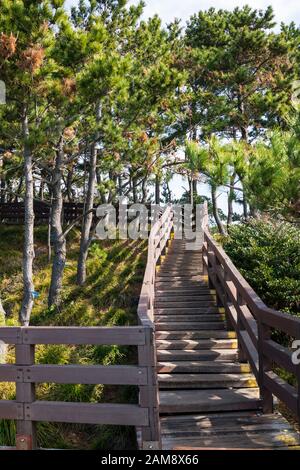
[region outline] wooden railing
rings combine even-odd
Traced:
[[[273,394],[286,405],[300,421],[300,364],[293,360],[293,350],[277,343],[272,336],[272,331],[276,330],[284,333],[295,340],[300,340],[300,319],[291,315],[277,311],[267,307],[246,281],[223,250],[214,240],[206,227],[204,231],[204,244],[203,251],[204,265],[207,270],[211,287],[216,290],[219,305],[224,307],[229,325],[236,331],[239,345],[240,360],[248,360],[259,385],[263,408],[266,413],[273,411]],[[298,386],[292,386],[276,374],[274,370],[280,368],[292,374]]]
[[[149,380],[152,386],[144,390],[144,394],[140,398],[142,404],[145,400],[153,404],[150,411],[150,429],[142,428],[142,442],[144,442],[144,448],[148,447],[159,449],[161,448],[161,440],[159,414],[159,400],[158,396],[157,365],[155,338],[154,315],[155,287],[155,281],[157,266],[161,257],[164,253],[166,247],[173,227],[173,213],[172,208],[168,206],[153,226],[149,234],[148,247],[148,255],[146,268],[138,306],[138,316],[140,324],[148,330],[149,340],[151,346],[149,349],[149,356],[146,358],[142,358],[139,350],[139,363],[143,364],[145,362],[148,366]]]
[[[0,400],[0,419],[7,419],[16,420],[17,426],[16,448],[20,450],[36,449],[37,445],[36,438],[36,422],[44,421],[51,422],[98,424],[139,426],[142,430],[143,438],[149,440],[143,443],[144,448],[151,448],[154,444],[149,441],[153,435],[153,408],[152,395],[153,385],[152,366],[150,362],[153,352],[152,329],[148,327],[138,326],[134,327],[24,327],[0,327],[0,340],[6,344],[15,346],[15,364],[0,364],[0,382],[14,382],[16,386],[16,400]],[[138,365],[115,365],[111,366],[93,365],[88,366],[76,365],[35,364],[35,345],[46,345],[50,344],[95,345],[120,345],[137,346],[139,361]],[[140,391],[140,399],[139,404],[81,403],[46,401],[40,401],[36,399],[35,389],[37,383],[82,384],[137,385]]]

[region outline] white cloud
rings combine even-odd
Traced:
[[[272,5],[275,12],[277,22],[279,23],[283,21],[287,23],[293,21],[297,24],[300,24],[300,17],[299,0],[216,0],[202,0],[202,3],[198,0],[145,0],[146,4],[145,13],[145,17],[149,17],[156,13],[162,17],[163,21],[168,22],[172,21],[176,17],[186,21],[193,13],[213,7],[216,9],[232,9],[238,6],[240,7],[247,4],[256,9],[265,9],[268,5]],[[130,0],[129,4],[137,4],[139,0]]]

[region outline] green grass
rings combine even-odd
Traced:
[[[47,227],[37,227],[35,232],[36,254],[34,273],[35,290],[41,294],[35,302],[31,319],[31,325],[76,326],[118,326],[133,325],[137,323],[136,311],[146,262],[146,241],[134,241],[112,240],[92,242],[87,265],[88,275],[85,287],[76,286],[76,267],[79,243],[79,231],[73,230],[68,237],[68,254],[64,277],[64,284],[61,307],[57,309],[48,309],[47,298],[51,275],[51,267],[47,259]],[[131,449],[135,447],[134,432],[132,428],[108,426],[60,425],[51,423],[38,423],[38,440],[40,446],[49,448],[122,449]],[[20,250],[22,246],[22,226],[0,227],[0,291],[3,304],[7,314],[6,324],[17,325],[22,296],[22,254]],[[77,346],[51,345],[36,347],[36,362],[47,364],[127,364],[136,362],[136,353],[135,348],[111,346]],[[45,400],[58,400],[80,402],[137,402],[136,387],[115,387],[99,385],[53,384],[40,384],[37,388],[37,398]],[[13,445],[15,436],[15,424],[3,420],[0,424],[0,445]],[[0,399],[12,399],[15,395],[15,388],[13,384],[0,384]],[[14,361],[13,354],[9,352],[8,359]]]

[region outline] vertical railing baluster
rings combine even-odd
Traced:
[[[145,450],[157,450],[161,449],[161,435],[160,430],[159,409],[158,386],[156,367],[156,354],[154,345],[155,341],[155,336],[153,328],[145,328],[145,345],[138,347],[139,367],[147,367],[147,385],[140,386],[140,407],[148,408],[149,426],[142,428],[142,448]]]
[[[31,403],[35,401],[35,383],[27,383],[23,382],[16,382],[16,401],[23,404],[24,408],[24,420],[17,420],[17,425],[16,446],[18,450],[31,450],[37,448],[36,431],[36,423],[30,420],[30,412],[29,408]],[[32,366],[35,361],[35,349],[33,345],[28,344],[24,344],[24,334],[26,337],[26,329],[22,329],[22,344],[15,345],[16,361],[16,365],[23,368],[23,380],[27,373],[26,366]]]
[[[272,394],[265,385],[264,381],[265,373],[268,371],[272,370],[272,361],[265,355],[263,351],[263,347],[264,341],[271,339],[271,328],[267,325],[262,322],[258,315],[257,321],[258,327],[258,346],[259,368],[259,372],[258,383],[260,391],[260,397],[262,401],[263,411],[265,413],[273,413],[273,398]]]

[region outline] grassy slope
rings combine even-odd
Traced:
[[[145,266],[146,254],[146,245],[144,241],[108,241],[94,242],[91,247],[88,262],[88,279],[85,287],[76,287],[76,264],[79,242],[79,234],[76,230],[70,234],[68,244],[68,257],[64,279],[63,302],[60,310],[47,309],[47,293],[50,280],[51,270],[47,261],[46,232],[45,227],[37,227],[36,232],[35,289],[41,294],[34,304],[31,325],[62,325],[66,326],[127,325],[136,324],[136,309]],[[132,448],[134,444],[133,430],[120,427],[65,425],[57,425],[45,423],[38,426],[39,443],[42,447],[117,449]],[[22,295],[22,277],[21,272],[22,254],[20,250],[22,246],[22,227],[0,227],[0,291],[4,307],[7,313],[7,325],[18,325],[18,316]],[[36,353],[36,360],[41,363],[64,364],[72,363],[83,364],[109,364],[134,362],[136,358],[134,349],[111,346],[63,346],[38,346]],[[110,387],[99,385],[67,385],[41,384],[37,391],[38,398],[51,400],[108,402],[132,402],[137,400],[136,388],[130,387]],[[14,444],[14,425],[3,421],[0,425],[0,444]],[[0,398],[12,398],[15,392],[12,384],[1,384]]]

